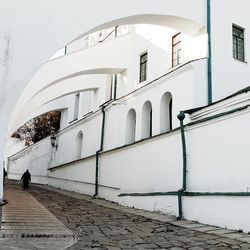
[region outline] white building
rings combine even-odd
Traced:
[[[14,26],[15,22],[8,23],[0,38],[1,58],[0,75],[3,82],[0,106],[2,121],[0,133],[4,150],[1,155],[10,178],[19,179],[26,168],[30,170],[33,182],[42,183],[111,200],[121,204],[174,215],[179,217],[228,228],[250,231],[250,216],[247,209],[250,204],[250,176],[248,151],[250,134],[247,129],[250,118],[249,109],[250,95],[249,91],[250,69],[248,62],[250,20],[247,11],[250,4],[243,0],[188,0],[127,1],[119,4],[113,0],[94,1],[84,6],[85,18],[79,10],[84,5],[78,0],[73,8],[67,1],[60,2],[62,12],[53,17],[56,6],[44,5],[34,7],[34,14],[44,18],[34,21],[42,33],[37,37],[28,35],[29,46],[20,41],[20,34]],[[53,147],[49,137],[29,147],[18,144],[10,136],[18,127],[30,119],[51,110],[60,110],[62,114],[60,131],[56,135],[56,142]],[[18,30],[34,32],[33,27],[25,27],[29,18],[25,17]],[[63,48],[50,60],[40,66],[58,47]],[[24,75],[19,82],[18,74]],[[13,98],[4,98],[12,93]]]

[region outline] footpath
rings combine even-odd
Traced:
[[[73,233],[68,229],[53,215],[27,191],[23,191],[19,185],[10,183],[4,186],[5,199],[7,199],[8,203],[2,207],[0,238],[0,250],[11,249],[43,249],[60,250],[65,249],[74,244],[76,240]]]

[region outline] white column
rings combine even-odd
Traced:
[[[0,31],[0,89],[2,94],[0,94],[0,103],[5,98],[4,94],[5,90],[6,76],[8,59],[8,55],[9,43],[8,37],[5,32]],[[1,123],[0,128],[0,176],[0,204],[2,203],[3,197],[3,176],[4,158],[4,154],[3,150],[5,146],[5,140],[4,140],[6,129],[6,124],[3,122],[6,121],[5,115],[6,111],[6,109],[4,103],[0,106],[0,119]]]

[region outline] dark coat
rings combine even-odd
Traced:
[[[24,182],[22,183],[29,183],[31,180],[31,176],[28,170],[25,172],[24,171],[24,175],[23,173],[21,180]]]

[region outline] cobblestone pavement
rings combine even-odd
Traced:
[[[80,238],[78,242],[70,248],[70,250],[83,249],[103,249],[108,250],[131,249],[170,249],[174,250],[189,249],[195,250],[210,249],[250,249],[250,244],[245,243],[240,241],[226,238],[216,235],[194,231],[193,230],[146,218],[142,216],[135,215],[114,209],[108,208],[86,200],[81,200],[74,197],[40,187],[37,186],[32,189],[33,196]]]

